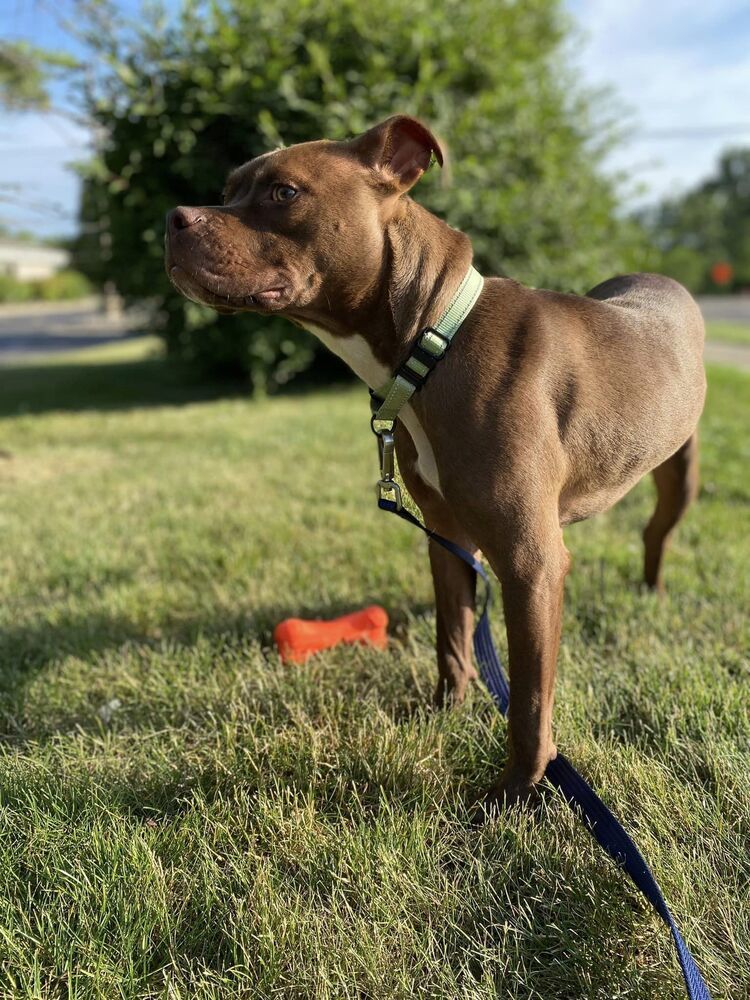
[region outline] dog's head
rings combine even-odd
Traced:
[[[262,154],[234,170],[226,182],[222,206],[178,207],[167,215],[165,268],[173,284],[189,298],[222,311],[293,312],[337,298],[345,305],[356,306],[356,296],[364,296],[381,274],[385,228],[403,207],[402,198],[429,166],[433,155],[442,166],[443,156],[436,138],[420,123],[411,117],[395,116],[348,142],[314,141]]]

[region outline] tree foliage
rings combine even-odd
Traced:
[[[694,292],[717,291],[710,274],[712,266],[721,261],[731,265],[733,276],[727,290],[750,288],[750,149],[734,149],[723,153],[712,176],[681,197],[667,200],[642,218],[650,232],[659,255],[655,266],[681,281]]]
[[[223,318],[185,301],[171,290],[162,269],[163,214],[177,204],[216,204],[228,169],[272,147],[322,137],[345,138],[398,111],[418,115],[448,141],[450,182],[432,172],[421,183],[415,197],[473,238],[478,265],[488,273],[504,272],[532,284],[582,289],[623,267],[632,237],[630,225],[617,217],[614,183],[598,170],[608,135],[595,100],[577,86],[562,52],[569,28],[559,0],[445,0],[275,0],[219,0],[209,5],[188,1],[175,18],[91,30],[88,40],[105,69],[85,88],[85,102],[102,135],[99,154],[87,171],[82,213],[86,233],[79,246],[79,265],[96,281],[112,277],[127,300],[149,300],[171,351],[250,371],[257,384],[282,380],[309,363],[317,349],[310,339],[282,321],[246,316]]]
[[[15,111],[48,110],[50,106],[48,87],[50,74],[57,70],[69,70],[77,68],[78,64],[74,59],[63,53],[47,51],[30,45],[22,41],[17,42],[3,41],[0,45],[0,106]]]
[[[46,108],[49,102],[45,81],[44,68],[36,50],[24,43],[2,42],[0,46],[0,105],[16,110],[35,108]]]

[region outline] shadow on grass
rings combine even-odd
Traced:
[[[57,363],[0,368],[0,417],[63,411],[117,410],[154,406],[174,406],[229,397],[249,396],[248,384],[240,381],[218,380],[208,381],[181,363],[159,359],[144,359],[135,361],[102,363]]]
[[[207,640],[218,647],[239,642],[255,641],[264,649],[273,649],[272,631],[278,622],[289,617],[330,619],[375,602],[373,595],[352,595],[351,601],[315,606],[271,605],[253,609],[207,611],[204,615],[158,622],[158,636],[145,631],[142,625],[127,616],[89,612],[83,615],[7,627],[0,634],[0,740],[16,746],[48,739],[74,726],[83,731],[99,729],[99,723],[93,715],[66,711],[60,717],[48,717],[43,726],[24,724],[26,690],[38,677],[69,655],[87,661],[124,646],[156,650],[162,648],[190,650],[200,640]],[[432,605],[415,604],[390,611],[389,635],[397,646],[408,640],[411,623],[432,610]],[[388,702],[388,677],[368,676],[364,679],[370,688],[374,685],[382,696],[384,706],[397,721],[404,721],[413,714],[414,706]],[[136,728],[150,725],[148,706],[143,706]],[[357,695],[357,678],[352,678],[353,696]]]
[[[491,980],[499,996],[516,996],[515,981],[505,977],[507,967],[525,970],[530,995],[565,1000],[586,996],[628,996],[635,981],[640,988],[637,996],[658,996],[657,988],[665,989],[664,968],[639,963],[636,956],[621,956],[622,940],[637,940],[649,918],[641,906],[631,901],[623,874],[614,866],[597,870],[596,895],[590,893],[590,867],[586,865],[572,875],[563,856],[544,845],[548,835],[545,825],[555,821],[555,812],[541,818],[534,832],[534,854],[518,854],[514,834],[517,820],[512,816],[501,819],[497,838],[504,848],[504,864],[497,866],[492,834],[485,836],[476,851],[481,860],[480,875],[461,886],[467,902],[443,931],[443,946],[450,965],[466,964],[468,984]],[[482,882],[496,866],[503,888],[488,898],[482,891]],[[560,973],[567,963],[570,971]]]
[[[250,398],[251,390],[248,378],[210,375],[177,359],[145,358],[131,361],[61,361],[0,367],[0,418],[57,411],[122,410],[154,406],[177,406],[226,398]],[[284,394],[300,394],[323,390],[333,384],[341,384],[352,379],[351,373],[335,358],[326,358],[282,388]]]

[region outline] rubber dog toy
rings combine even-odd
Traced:
[[[388,617],[386,612],[381,606],[374,605],[331,620],[289,618],[279,623],[274,630],[273,637],[283,661],[302,663],[315,653],[340,644],[366,643],[382,649],[387,645],[387,633]]]

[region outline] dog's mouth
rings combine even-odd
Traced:
[[[279,284],[255,290],[251,294],[239,295],[222,292],[218,279],[212,276],[191,272],[179,265],[169,263],[167,269],[170,280],[181,294],[193,301],[213,308],[219,312],[229,314],[250,310],[278,311],[291,301],[291,290],[288,285]],[[213,289],[207,286],[214,283]]]

